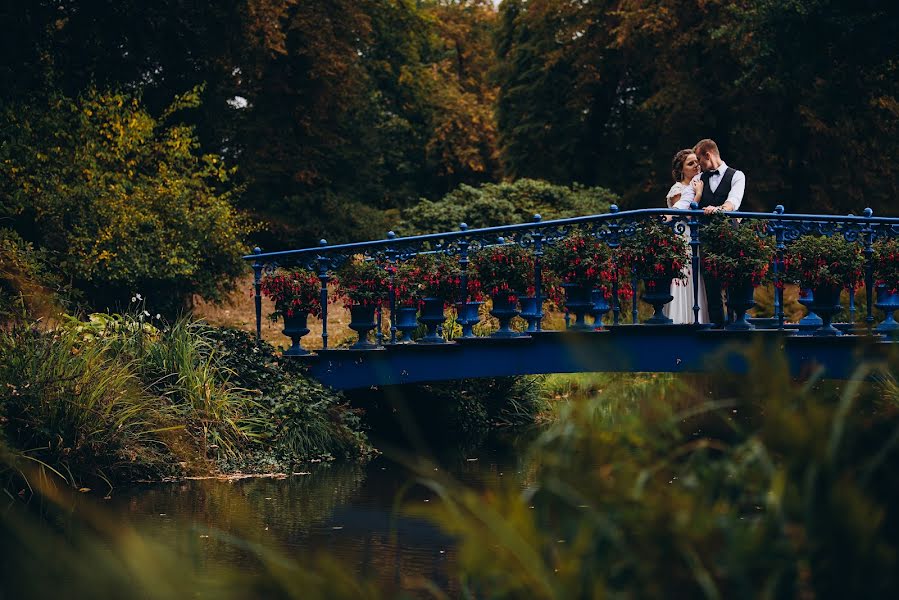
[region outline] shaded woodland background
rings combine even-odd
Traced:
[[[459,197],[472,201],[468,213],[484,214],[502,191],[512,221],[531,206],[553,206],[556,198],[573,198],[559,212],[617,202],[623,208],[659,206],[669,185],[671,155],[703,137],[716,138],[728,163],[748,173],[747,209],[855,213],[870,205],[878,214],[895,214],[899,149],[899,4],[880,0],[505,0],[496,7],[488,0],[155,0],[33,0],[0,7],[0,221],[5,295],[21,294],[26,278],[92,306],[108,306],[141,289],[177,302],[195,292],[215,300],[244,269],[238,257],[253,243],[272,249],[383,236],[389,228],[409,233],[426,229],[426,220],[454,222]],[[498,208],[483,223],[507,216]]]

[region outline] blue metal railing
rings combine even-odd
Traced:
[[[457,256],[462,270],[462,289],[467,290],[469,259],[471,251],[499,243],[515,243],[532,248],[536,257],[534,279],[538,306],[542,306],[542,257],[545,250],[577,229],[591,233],[614,249],[640,229],[641,224],[651,220],[664,222],[679,233],[688,234],[694,293],[693,304],[694,322],[699,323],[699,279],[702,275],[701,267],[702,228],[707,216],[694,204],[686,211],[663,208],[621,211],[613,204],[608,213],[545,221],[537,214],[531,222],[470,230],[464,222],[457,231],[402,237],[388,231],[386,239],[333,245],[322,239],[317,247],[266,253],[257,248],[243,259],[253,262],[256,322],[257,337],[261,337],[261,282],[264,271],[280,266],[299,266],[317,272],[321,283],[322,347],[328,349],[328,287],[331,271],[358,254],[394,265],[422,252],[443,252]],[[879,237],[899,237],[899,217],[875,217],[869,207],[860,215],[787,214],[779,204],[772,213],[740,212],[727,213],[730,218],[763,223],[762,231],[774,239],[775,254],[772,264],[772,275],[775,283],[774,316],[778,328],[784,329],[783,281],[785,252],[789,243],[804,235],[841,236],[848,241],[862,244],[865,261],[866,316],[864,320],[870,333],[873,323],[873,242]],[[620,310],[618,282],[613,281],[613,324],[620,323]],[[637,323],[637,302],[635,293],[631,308],[633,322]],[[396,342],[396,327],[391,318],[390,343]],[[395,296],[390,294],[389,313],[395,314]],[[854,296],[850,293],[850,313],[855,316]]]

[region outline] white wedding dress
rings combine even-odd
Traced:
[[[692,274],[692,254],[688,246],[687,263],[683,271],[686,281],[676,279],[672,282],[671,293],[673,300],[668,304],[664,306],[664,314],[673,320],[674,324],[694,324],[694,298]],[[680,196],[687,186],[677,181],[672,187],[666,198],[668,207],[683,210],[689,209],[689,202],[683,200],[673,201],[674,196]],[[699,315],[699,323],[709,323],[709,318],[706,295],[702,278],[700,276],[698,281],[699,291],[698,295]],[[684,235],[688,242],[690,238],[688,226]]]

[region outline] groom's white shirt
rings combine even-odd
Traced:
[[[744,172],[735,170],[731,183],[731,188],[726,201],[728,201],[734,206],[733,211],[739,210],[744,195],[746,182]],[[723,175],[728,167],[723,161],[715,171],[710,172],[709,185],[712,192],[716,190],[721,181]],[[695,198],[695,193],[691,185],[686,187],[682,193],[679,203],[684,202],[687,207]],[[700,179],[702,174],[700,173],[694,177],[691,183]]]

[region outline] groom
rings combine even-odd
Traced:
[[[729,167],[721,158],[717,144],[712,139],[703,139],[694,146],[694,152],[699,160],[702,172],[699,177],[702,193],[699,207],[707,214],[725,211],[738,211],[741,205],[745,189],[745,176],[743,172]],[[725,323],[721,284],[718,279],[704,273],[703,276],[708,305],[710,321],[720,327]]]

